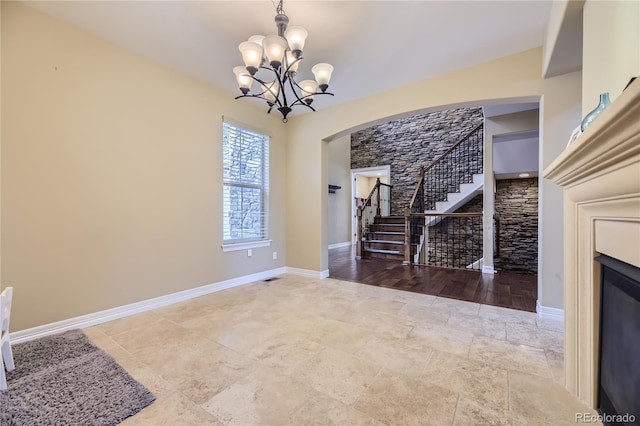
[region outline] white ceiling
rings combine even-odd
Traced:
[[[328,62],[336,67],[329,88],[336,96],[319,97],[313,104],[318,108],[324,108],[381,92],[542,45],[552,1],[320,1],[286,0],[284,6],[291,24],[305,27],[309,32],[298,79],[313,78],[310,69],[317,62]],[[234,96],[239,94],[232,71],[233,67],[242,63],[237,45],[252,35],[275,33],[275,8],[270,0],[254,1],[28,1],[24,2],[41,11],[209,84]]]

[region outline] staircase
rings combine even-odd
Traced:
[[[371,191],[368,200],[373,200],[375,208],[363,208],[358,211],[358,256],[364,258],[373,258],[394,259],[408,262],[418,263],[419,254],[425,241],[425,231],[428,227],[436,225],[442,220],[441,216],[425,216],[425,214],[443,214],[452,213],[483,190],[482,124],[480,124],[427,167],[422,169],[414,194],[404,216],[384,216],[380,214],[380,205],[385,203],[383,188],[378,185]],[[407,251],[405,244],[406,239],[410,240],[410,246]],[[390,202],[390,191],[386,202]]]
[[[404,260],[405,254],[405,246],[404,242],[405,238],[405,220],[404,216],[390,216],[386,217],[376,217],[373,224],[369,225],[368,231],[363,239],[363,258],[380,258],[387,259]],[[418,243],[419,236],[416,236],[412,242],[412,249],[414,253]]]

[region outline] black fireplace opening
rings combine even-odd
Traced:
[[[599,356],[598,410],[605,425],[630,425],[640,421],[640,268],[602,254],[595,259],[602,264],[601,285],[600,345]]]

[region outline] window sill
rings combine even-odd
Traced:
[[[256,241],[237,243],[224,244],[221,246],[223,252],[226,252],[242,250],[256,248],[270,246],[273,240],[262,240],[260,241]]]

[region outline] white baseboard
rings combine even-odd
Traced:
[[[328,245],[328,248],[329,250],[343,247],[351,246],[352,244],[351,242],[347,241],[348,242],[339,243]]]
[[[563,309],[547,307],[541,305],[538,299],[536,302],[536,311],[539,318],[552,320],[564,322],[564,311]]]
[[[297,275],[316,278],[323,279],[329,277],[329,270],[318,271],[296,268],[290,267],[286,267],[286,272]]]
[[[227,289],[274,277],[288,272],[295,273],[284,267],[265,271],[228,280],[166,295],[114,308],[72,318],[10,333],[12,344],[18,343],[77,328],[84,328],[143,312],[183,301],[208,294]],[[318,276],[317,271],[314,276]]]
[[[496,271],[495,270],[492,266],[483,266],[482,269],[482,273],[487,274],[495,274]]]

